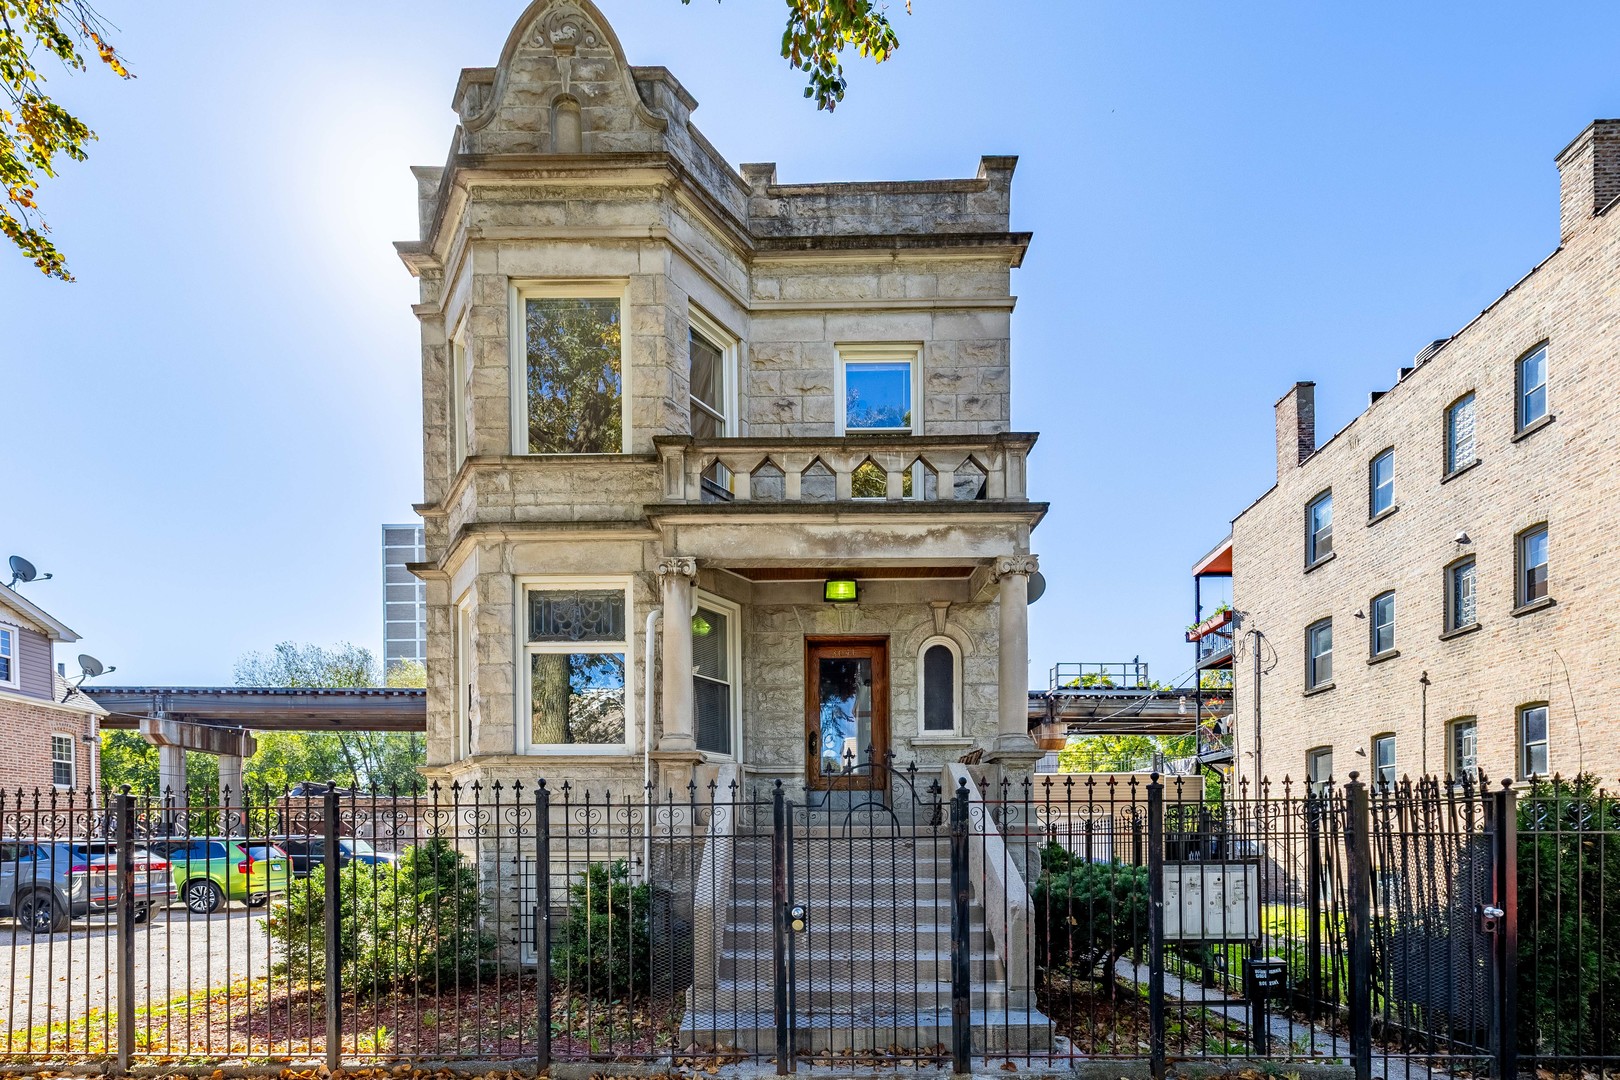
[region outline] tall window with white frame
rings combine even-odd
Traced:
[[[0,624],[0,686],[15,687],[19,684],[17,659],[18,645],[17,631],[11,627]]]
[[[953,734],[958,730],[960,705],[958,684],[959,668],[956,650],[942,639],[934,639],[924,644],[920,657],[921,677],[921,735],[939,737]]]
[[[51,736],[52,764],[52,782],[54,787],[61,789],[72,789],[76,784],[76,746],[74,737],[70,735],[55,734]]]
[[[1332,492],[1328,491],[1319,495],[1308,504],[1306,512],[1306,567],[1313,566],[1327,558],[1333,551],[1332,528]]]
[[[1333,748],[1330,746],[1313,748],[1307,752],[1307,767],[1306,772],[1310,795],[1321,795],[1326,793],[1333,778]]]
[[[869,345],[839,347],[839,362],[841,381],[838,415],[840,434],[913,434],[916,428],[918,378],[916,370],[918,349],[914,346]]]
[[[1519,361],[1517,367],[1517,430],[1522,432],[1548,415],[1547,386],[1547,345],[1542,344]]]
[[[693,324],[689,329],[689,425],[691,434],[697,439],[712,440],[735,435],[733,375],[729,367],[733,351],[717,343],[720,336],[694,313]],[[720,462],[712,462],[705,469],[702,476],[704,501],[728,501],[733,495],[733,479],[729,470]]]
[[[1369,464],[1369,518],[1376,518],[1394,507],[1395,479],[1395,451],[1392,447],[1375,456]]]
[[[1370,623],[1370,654],[1374,657],[1380,657],[1395,650],[1395,591],[1388,591],[1374,598],[1370,605],[1371,614]]]
[[[626,703],[627,682],[626,595],[624,587],[592,586],[531,586],[526,588],[527,748],[545,750],[568,745],[627,746]]]
[[[453,476],[468,455],[471,426],[472,402],[471,366],[464,333],[454,338],[451,343],[451,397],[450,402],[452,431],[450,468]]]
[[[1396,738],[1394,734],[1383,734],[1374,737],[1372,741],[1373,771],[1373,780],[1375,784],[1388,788],[1393,786],[1396,780]]]
[[[1475,394],[1470,392],[1452,404],[1446,411],[1445,474],[1451,475],[1473,464],[1477,459],[1477,447],[1475,433]]]
[[[1522,607],[1548,597],[1549,546],[1547,525],[1543,524],[1527,530],[1519,535],[1517,545],[1518,582],[1517,587],[1517,605]]]
[[[1476,563],[1472,556],[1451,564],[1446,570],[1446,630],[1450,632],[1469,628],[1477,624]]]
[[[1520,763],[1520,775],[1523,780],[1547,775],[1549,769],[1548,706],[1544,703],[1522,706],[1519,712]]]
[[[518,404],[522,410],[518,452],[545,454],[620,453],[625,449],[625,404],[622,392],[623,344],[621,321],[622,285],[596,286],[581,285],[522,289],[517,293],[522,332],[514,337],[523,343],[518,376],[525,390]]]
[[[730,620],[728,614],[700,604],[692,620],[695,740],[700,751],[729,756],[733,754],[733,700]]]
[[[1472,782],[1478,777],[1477,756],[1477,720],[1471,717],[1451,721],[1450,728],[1448,769],[1453,780]]]
[[[1332,683],[1332,621],[1330,617],[1307,627],[1306,636],[1307,653],[1306,674],[1306,690],[1312,690],[1324,688]]]

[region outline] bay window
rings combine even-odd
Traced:
[[[514,452],[532,454],[620,453],[626,451],[627,403],[622,391],[624,353],[622,327],[623,283],[561,283],[531,286],[514,290],[514,385],[524,389],[514,396]]]
[[[549,582],[524,588],[526,721],[519,747],[533,751],[551,751],[563,746],[621,748],[628,745],[626,706],[628,690],[627,585],[620,583],[585,582],[577,583]]]

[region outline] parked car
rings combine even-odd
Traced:
[[[16,919],[34,934],[58,932],[66,928],[71,919],[95,912],[116,910],[118,891],[116,842],[107,841],[0,841],[0,912]],[[176,894],[168,863],[144,846],[133,846],[135,922],[145,922],[153,906],[171,903]]]
[[[273,842],[287,852],[294,877],[306,877],[325,863],[325,838],[301,834],[271,837]],[[358,837],[341,837],[338,842],[340,867],[355,863],[387,866],[397,864],[399,855],[376,851],[368,841]]]
[[[174,885],[182,901],[191,912],[211,915],[230,901],[241,901],[252,907],[263,906],[274,892],[286,892],[291,878],[290,859],[281,848],[264,840],[235,837],[196,837],[152,841],[151,848],[170,861]]]

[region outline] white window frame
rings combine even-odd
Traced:
[[[468,590],[455,604],[455,685],[456,703],[454,719],[455,726],[451,741],[451,762],[472,756],[473,739],[469,727],[471,720],[470,698],[473,686],[472,673],[475,667],[472,656],[473,634],[472,590]]]
[[[1450,563],[1445,570],[1445,596],[1444,601],[1445,633],[1462,630],[1478,624],[1479,612],[1479,600],[1478,561],[1476,556],[1467,556]],[[1457,584],[1459,576],[1466,567],[1473,571],[1472,599],[1473,607],[1472,618],[1467,622],[1460,621]]]
[[[720,351],[722,359],[722,396],[725,415],[722,419],[723,437],[737,437],[740,433],[739,412],[739,372],[740,338],[699,307],[689,304],[689,330],[704,338]],[[689,390],[689,409],[694,400]]]
[[[1395,504],[1395,447],[1389,447],[1373,456],[1368,465],[1368,482],[1369,518],[1373,518],[1394,508]],[[1380,486],[1377,481],[1376,472],[1378,463],[1386,459],[1390,461],[1389,502],[1387,506],[1381,508],[1374,506]]]
[[[637,690],[633,595],[633,579],[627,576],[599,577],[539,575],[518,577],[513,580],[518,599],[515,621],[515,713],[516,753],[525,756],[583,756],[598,755],[627,756],[631,753],[637,733],[632,720]],[[528,656],[537,653],[621,652],[625,655],[625,691],[626,732],[623,744],[536,744],[531,741],[531,680],[528,676]],[[529,643],[529,595],[530,591],[610,590],[623,590],[625,597],[625,638],[617,642],[597,641]]]
[[[1546,701],[1519,706],[1516,712],[1516,726],[1517,762],[1519,777],[1524,780],[1552,775],[1550,707]],[[1526,720],[1529,714],[1539,710],[1543,715],[1543,736],[1534,743],[1544,748],[1544,770],[1539,772],[1531,772],[1528,767],[1529,750],[1532,743],[1526,738]]]
[[[1333,494],[1330,488],[1313,497],[1306,505],[1305,512],[1306,544],[1306,568],[1312,567],[1333,553]],[[1327,509],[1327,522],[1321,530],[1315,527],[1316,509],[1325,505]],[[1327,552],[1320,551],[1320,536],[1325,531],[1327,535]]]
[[[1333,761],[1334,749],[1332,745],[1312,747],[1306,751],[1306,780],[1309,793],[1319,795],[1327,790],[1329,782],[1333,780]],[[1328,762],[1327,776],[1319,776],[1319,764],[1324,759]]]
[[[948,635],[934,635],[924,640],[918,648],[916,656],[916,742],[960,742],[964,738],[963,727],[963,655],[960,645]],[[953,659],[953,673],[952,726],[948,731],[925,729],[925,702],[926,680],[924,659],[928,651],[936,645],[943,645],[951,652]]]
[[[627,454],[632,443],[631,410],[629,286],[628,279],[574,279],[512,280],[509,291],[509,366],[511,445],[514,456],[541,458],[565,458],[583,456],[569,453],[531,453],[528,446],[527,376],[526,302],[530,299],[618,299],[620,306],[621,447],[617,452]]]
[[[467,349],[466,321],[464,318],[450,339],[449,367],[451,422],[450,470],[452,478],[458,473],[462,464],[469,455],[469,429],[467,417],[470,406],[471,363]]]
[[[0,622],[0,631],[6,632],[9,637],[9,648],[5,655],[9,658],[9,677],[0,680],[0,688],[20,689],[20,656],[21,630],[17,625],[7,622]]]
[[[1478,780],[1478,722],[1477,717],[1458,717],[1447,724],[1447,766],[1450,777],[1453,781]],[[1465,727],[1473,729],[1474,750],[1471,771],[1465,775],[1458,751],[1458,741],[1460,733]]]
[[[696,607],[709,608],[725,616],[728,621],[727,661],[729,674],[731,730],[730,736],[731,754],[724,754],[698,748],[706,761],[727,762],[742,760],[742,705],[741,606],[713,593],[695,589],[694,616]],[[694,717],[694,739],[696,734],[696,726]],[[694,680],[699,677],[694,670]]]
[[[1515,432],[1522,432],[1550,415],[1550,394],[1547,389],[1550,375],[1550,361],[1548,357],[1548,342],[1542,342],[1521,356],[1516,363],[1515,379],[1516,393],[1515,413],[1516,421]],[[1527,364],[1538,356],[1542,356],[1543,380],[1534,387],[1525,386],[1525,373]],[[1542,390],[1542,411],[1537,417],[1526,417],[1526,401],[1530,392],[1538,388]]]
[[[73,790],[76,786],[77,778],[77,740],[74,735],[60,732],[52,732],[51,740],[52,787],[61,791]],[[69,782],[65,785],[57,782],[55,778],[56,765],[64,762],[57,757],[58,740],[67,747],[68,753],[65,761],[68,766],[70,775]]]
[[[1392,788],[1398,778],[1398,745],[1395,733],[1385,732],[1373,736],[1371,740],[1371,779],[1376,784],[1386,783]],[[1385,767],[1379,760],[1380,747],[1387,742],[1390,750],[1390,760],[1388,765],[1389,777],[1386,782],[1382,774]]]
[[[1456,473],[1478,461],[1479,427],[1478,400],[1476,391],[1471,390],[1453,401],[1446,409],[1444,415],[1444,475],[1449,476]],[[1455,423],[1458,411],[1466,404],[1472,412],[1472,442],[1470,457],[1462,461],[1458,456]]]
[[[836,344],[834,434],[841,437],[851,433],[847,430],[847,398],[846,369],[849,364],[880,363],[906,363],[910,365],[911,423],[909,429],[856,429],[856,436],[906,436],[922,434],[924,425],[921,363],[922,346],[921,342],[880,342],[876,343],[844,343]]]

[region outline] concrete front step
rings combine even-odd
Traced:
[[[801,978],[813,978],[818,981],[886,978],[890,976],[949,980],[952,960],[949,950],[925,949],[913,953],[897,950],[874,950],[869,953],[833,953],[798,949],[795,958],[795,966]],[[721,978],[763,977],[774,968],[773,952],[766,950],[728,950],[720,957],[718,973]],[[976,980],[991,972],[1000,975],[1002,966],[995,957],[982,950],[969,954],[970,970]]]
[[[907,985],[898,982],[874,986],[798,981],[795,988],[800,1012],[830,1012],[844,1014],[877,1010],[903,1011],[934,1008],[950,1010],[951,982],[946,980]],[[720,1011],[768,1008],[773,999],[773,985],[769,980],[725,982],[711,994],[704,994],[698,1004]],[[1005,984],[976,985],[970,998],[975,1005],[995,1009],[1005,1008],[1008,1000]]]
[[[922,927],[880,927],[869,924],[852,925],[845,922],[831,925],[821,924],[809,935],[797,935],[794,947],[801,956],[827,955],[828,950],[850,950],[862,955],[908,943],[943,950],[949,949],[950,927],[948,922]],[[728,927],[721,945],[724,955],[769,955],[774,943],[773,927],[768,923],[758,922],[741,923],[733,922]],[[973,955],[987,952],[991,945],[981,923],[973,927],[968,935],[968,948]]]
[[[821,1051],[868,1050],[887,1052],[892,1048],[924,1051],[951,1045],[952,1020],[948,1002],[941,1008],[896,1009],[882,1007],[848,1012],[812,1012],[801,1006],[790,1025],[795,1052],[815,1054]],[[701,1010],[690,1011],[683,1020],[681,1043],[705,1047],[730,1047],[752,1054],[772,1054],[776,1045],[775,1016],[769,1009]],[[972,1009],[969,1019],[972,1029],[972,1051],[975,1055],[1050,1050],[1053,1044],[1052,1022],[1036,1009]]]

